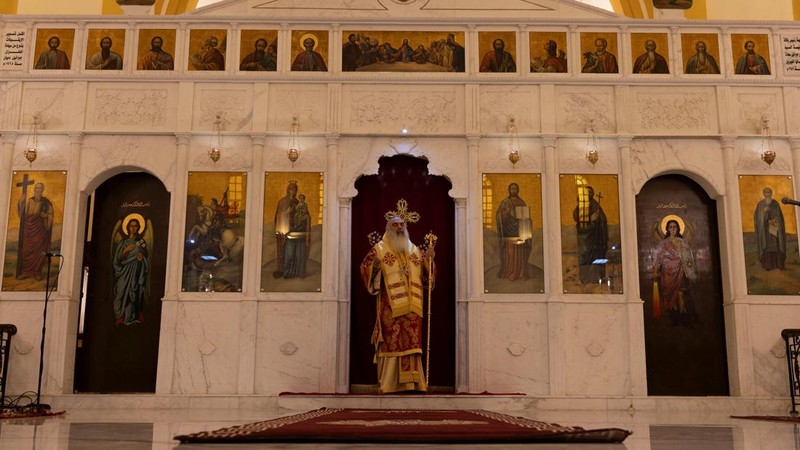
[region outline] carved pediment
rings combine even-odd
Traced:
[[[340,19],[401,18],[507,18],[546,18],[551,19],[600,18],[605,19],[619,17],[613,13],[573,0],[497,0],[489,2],[485,0],[226,0],[200,9],[192,13],[205,16],[232,16],[239,15],[303,19],[325,17]]]

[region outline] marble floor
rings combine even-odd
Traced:
[[[582,426],[588,428],[618,427],[628,429],[635,433],[622,444],[547,444],[510,446],[506,444],[462,446],[407,445],[409,446],[287,444],[189,445],[173,440],[173,436],[258,421],[292,414],[299,412],[283,409],[145,409],[137,410],[80,408],[76,410],[68,410],[63,417],[4,420],[0,421],[0,450],[145,450],[235,448],[247,449],[276,448],[340,449],[349,448],[494,448],[660,450],[800,450],[800,424],[732,419],[720,412],[693,412],[689,411],[655,412],[581,410],[559,411],[530,411],[513,413],[537,420]]]

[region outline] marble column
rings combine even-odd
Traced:
[[[559,186],[557,137],[553,135],[546,135],[542,137],[544,151],[545,171],[543,179],[545,222],[545,245],[546,259],[549,263],[546,274],[546,283],[548,314],[549,379],[550,395],[555,396],[563,396],[566,392],[566,369],[564,365],[566,354],[564,346],[563,301],[561,293],[563,289],[562,274],[561,234]]]
[[[470,245],[467,241],[469,209],[467,198],[455,198],[455,204],[456,256],[455,254],[456,275],[456,392],[464,392],[469,390],[469,344],[468,299],[466,295],[468,291],[466,287],[467,278],[476,278],[474,275],[476,271],[474,266],[470,266],[468,258],[466,254],[471,248],[480,246]],[[471,267],[473,276],[467,277]]]
[[[238,395],[246,395],[255,393],[256,348],[258,317],[258,302],[256,297],[260,283],[260,273],[261,265],[258,259],[260,252],[246,252],[244,266],[246,273],[242,299],[239,303],[239,361],[237,387]],[[266,142],[266,134],[251,134],[252,173],[253,175],[248,185],[250,204],[257,205],[264,205],[264,180],[263,159]],[[247,216],[248,242],[259,242],[262,235],[263,220],[259,214],[252,214]]]
[[[792,156],[793,168],[793,178],[796,180],[800,177],[800,138],[790,138],[789,141]],[[794,185],[796,186],[796,181]]]
[[[340,270],[340,263],[338,248],[347,244],[350,240],[324,238],[322,256],[322,303],[324,321],[322,330],[326,354],[336,355],[336,358],[325,358],[321,363],[320,389],[325,392],[338,391],[347,385],[347,373],[343,366],[348,366],[349,344],[349,291],[341,291],[340,277],[344,271]],[[337,205],[336,181],[339,173],[339,135],[335,133],[326,134],[327,167],[324,176],[324,197],[323,212],[325,236],[338,236],[340,223],[339,217],[340,211]],[[336,122],[331,117],[328,122]]]
[[[725,176],[725,192],[722,200],[724,215],[720,223],[724,223],[724,232],[719,234],[728,250],[722,254],[726,255],[728,271],[727,291],[723,302],[729,371],[730,393],[737,396],[748,396],[755,395],[754,361],[747,319],[749,312],[746,281],[743,238],[741,221],[741,209],[739,201],[738,175],[735,160],[735,150],[736,138],[732,136],[723,136],[720,140]]]
[[[78,230],[79,219],[84,213],[81,209],[80,200],[79,183],[81,164],[83,133],[72,133],[68,136],[70,141],[69,162],[67,174],[66,189],[62,235],[61,252],[70,264],[65,264],[65,270],[59,280],[58,293],[68,297],[72,297],[76,288],[80,289],[80,274],[82,251],[77,251],[77,245],[84,230]]]
[[[176,133],[176,142],[175,171],[174,177],[175,183],[170,199],[170,227],[168,235],[169,242],[167,255],[168,267],[165,284],[165,294],[162,300],[162,309],[156,390],[156,394],[167,394],[172,393],[172,383],[175,364],[176,335],[178,314],[178,303],[182,279],[182,260],[183,254],[185,213],[188,188],[187,184],[190,134],[186,133]]]
[[[339,312],[339,329],[342,334],[339,339],[339,347],[337,353],[337,362],[336,393],[349,393],[349,350],[350,336],[349,332],[350,322],[350,304],[349,295],[351,288],[351,280],[349,270],[340,270],[337,276]],[[337,202],[339,211],[338,242],[338,252],[337,256],[339,267],[349,268],[352,256],[351,249],[351,235],[352,197],[339,197]]]
[[[54,369],[55,373],[60,374],[58,392],[63,393],[72,391],[77,340],[77,324],[79,319],[80,291],[82,272],[83,248],[78,246],[86,239],[83,234],[86,218],[83,212],[79,182],[81,168],[83,133],[70,133],[69,138],[70,144],[62,234],[61,253],[64,260],[64,269],[58,281],[58,290],[55,296],[50,296],[54,301],[52,310],[47,313],[61,319],[47,326],[50,331],[49,336],[54,340],[49,345],[56,358]],[[53,263],[58,264],[58,258],[54,258]]]
[[[472,302],[468,300],[481,297],[483,257],[481,247],[474,245],[469,245],[465,243],[466,268],[463,273],[458,272],[457,286],[466,286],[461,293],[457,292],[457,352],[457,371],[456,388],[458,392],[481,392],[485,390],[482,361],[483,342],[481,338],[483,302]],[[464,230],[465,240],[470,243],[482,242],[481,201],[481,192],[482,186],[479,159],[480,134],[471,134],[467,138],[468,189],[468,197],[472,202],[466,204]],[[465,335],[463,341],[465,349],[460,347],[461,334]],[[475,123],[476,130],[479,124]],[[466,274],[468,279],[464,280]]]
[[[626,312],[625,317],[628,333],[628,355],[630,384],[627,395],[638,396],[647,396],[647,383],[643,305],[643,301],[640,296],[640,289],[638,277],[639,268],[638,263],[638,248],[636,239],[628,239],[622,247],[623,273],[628,274],[624,278],[623,286],[626,302]],[[632,137],[619,137],[618,142],[620,165],[619,188],[620,194],[622,235],[636,236],[637,227],[636,220],[636,206],[635,193],[632,178],[633,171],[632,166],[631,149]]]

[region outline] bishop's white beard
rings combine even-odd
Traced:
[[[402,231],[395,232],[389,231],[386,234],[386,239],[388,244],[391,249],[397,253],[406,255],[411,253],[411,243],[409,235],[407,229]]]

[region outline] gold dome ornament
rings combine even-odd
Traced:
[[[599,161],[599,154],[597,150],[593,149],[588,151],[587,152],[585,156],[586,160],[590,162],[593,166]]]
[[[31,131],[26,140],[26,144],[23,153],[25,157],[28,161],[30,166],[37,159],[38,155],[38,138],[39,116],[38,114],[34,114],[32,118],[33,120],[31,124]]]

